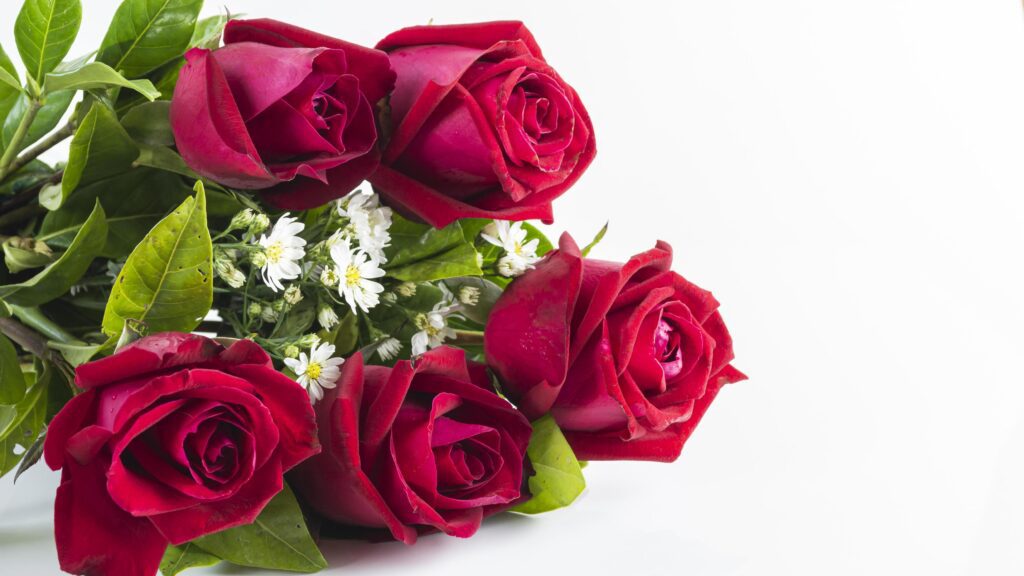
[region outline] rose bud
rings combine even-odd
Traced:
[[[459,218],[532,219],[553,220],[551,203],[579,178],[596,154],[593,130],[587,111],[574,90],[548,65],[530,31],[520,22],[490,22],[473,24],[417,26],[400,30],[384,38],[376,47],[388,52],[397,75],[395,90],[390,99],[390,139],[385,150],[382,166],[371,179],[375,189],[394,207],[440,228]]]
[[[172,99],[170,116],[176,145],[186,163],[200,175],[234,188],[261,190],[263,199],[283,210],[305,210],[348,194],[376,168],[380,155],[377,145],[376,104],[391,91],[394,81],[387,54],[275,21],[265,20],[230,20],[224,30],[224,46],[213,51],[194,49],[188,52]]]
[[[52,469],[63,469],[55,505],[55,535],[61,569],[74,574],[154,575],[168,543],[177,545],[213,532],[253,522],[269,500],[283,488],[283,473],[319,451],[313,411],[305,391],[295,382],[273,369],[269,356],[253,342],[242,339],[227,347],[199,335],[164,333],[140,339],[111,356],[77,367],[75,383],[85,391],[69,401],[50,423],[44,447],[45,460]]]
[[[385,529],[395,538],[411,545],[419,531],[435,529],[461,538],[474,535],[484,517],[506,509],[520,498],[526,449],[532,428],[521,412],[493,392],[484,365],[466,361],[464,351],[442,346],[420,356],[415,362],[399,361],[393,368],[365,365],[359,352],[345,362],[336,388],[325,391],[325,397],[315,406],[323,452],[297,468],[290,479],[296,491],[314,511],[329,520],[349,526]]]
[[[664,242],[622,264],[582,258],[578,247],[568,235],[562,235],[559,248],[510,285],[492,309],[485,331],[485,353],[488,364],[498,375],[504,393],[532,419],[550,411],[580,460],[674,460],[722,386],[746,378],[729,364],[733,357],[732,340],[717,310],[719,305],[712,295],[671,271],[672,248]]]

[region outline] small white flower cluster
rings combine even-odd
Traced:
[[[522,226],[521,222],[495,221],[486,226],[480,236],[489,243],[503,249],[504,254],[498,261],[497,267],[500,275],[507,277],[514,277],[522,275],[528,270],[533,268],[535,263],[540,260],[536,253],[539,243],[537,239],[527,240],[527,232]]]
[[[285,212],[274,225],[269,235],[263,234],[256,243],[263,249],[255,255],[253,261],[256,266],[260,267],[262,277],[265,284],[275,292],[286,289],[281,280],[293,280],[299,277],[302,271],[299,262],[306,254],[305,249],[306,241],[298,236],[306,226]]]
[[[332,263],[324,267],[320,277],[322,283],[329,287],[337,287],[339,293],[353,311],[361,310],[366,313],[380,302],[380,295],[384,289],[382,285],[374,280],[383,277],[385,273],[382,267],[386,262],[384,250],[391,242],[389,230],[392,222],[392,209],[380,205],[378,196],[369,188],[369,183],[337,202],[337,214],[348,219],[348,225],[335,233],[327,242]]]

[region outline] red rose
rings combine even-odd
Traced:
[[[229,21],[224,31],[224,47],[212,51],[197,49],[187,52],[171,105],[171,121],[177,148],[188,165],[201,175],[234,188],[263,190],[261,197],[281,209],[301,210],[316,207],[350,192],[376,168],[380,157],[377,146],[376,103],[390,92],[395,80],[386,54],[269,19]]]
[[[240,340],[226,348],[205,337],[179,333],[165,333],[141,339],[109,357],[79,366],[74,380],[85,391],[74,398],[52,419],[43,451],[51,469],[64,468],[55,506],[55,534],[61,569],[74,574],[154,575],[168,543],[180,544],[209,533],[252,522],[283,485],[283,473],[318,451],[314,415],[305,391],[298,384],[273,369],[268,355],[252,341]]]
[[[400,360],[394,367],[364,366],[361,354],[356,354],[345,363],[337,387],[329,390],[315,408],[324,452],[300,466],[291,477],[293,487],[318,514],[341,524],[388,529],[394,538],[412,544],[419,529],[437,529],[454,536],[469,537],[477,530],[483,517],[506,508],[520,497],[525,452],[531,432],[530,424],[520,412],[493,392],[484,365],[466,361],[464,351],[442,346],[419,357],[414,364]]]
[[[550,411],[581,460],[631,459],[673,461],[723,384],[746,378],[728,364],[733,359],[732,340],[717,310],[718,303],[711,294],[671,271],[672,248],[664,242],[622,264],[582,258],[577,246],[568,235],[561,236],[560,247],[528,273],[511,283],[493,308],[485,330],[485,352],[489,366],[498,374],[502,389],[531,419]]]
[[[551,203],[578,179],[596,154],[593,129],[587,112],[575,91],[548,65],[532,35],[521,22],[493,22],[463,25],[410,27],[387,36],[377,47],[388,52],[398,78],[390,102],[391,138],[385,149],[382,166],[370,180],[391,205],[440,228],[461,217],[552,221]]]

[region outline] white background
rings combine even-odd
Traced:
[[[717,294],[736,341],[737,364],[752,380],[725,389],[677,463],[594,463],[586,470],[590,487],[578,505],[540,518],[494,518],[470,541],[432,535],[411,548],[396,544],[334,543],[325,548],[334,574],[444,574],[905,575],[1021,574],[1024,570],[1024,396],[1021,368],[1024,280],[1024,34],[1019,0],[692,0],[664,2],[447,1],[409,2],[233,0],[232,11],[274,17],[368,45],[404,25],[515,18],[528,22],[550,61],[579,92],[593,117],[600,153],[578,185],[556,203],[556,230],[570,230],[584,243],[610,218],[612,226],[597,256],[621,260],[663,238],[677,249],[676,270]],[[38,465],[13,488],[8,477],[0,485],[0,571],[10,574],[56,574],[50,515],[57,475]],[[116,4],[86,0],[85,21],[73,56],[97,46]],[[11,54],[15,1],[4,1],[0,41]]]

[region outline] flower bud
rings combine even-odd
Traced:
[[[256,214],[251,208],[246,208],[235,214],[231,221],[230,221],[228,229],[231,230],[245,229],[251,226],[256,215]]]
[[[331,306],[325,305],[320,305],[317,318],[320,325],[326,330],[332,329],[339,321],[338,315]]]
[[[254,217],[252,222],[249,226],[249,234],[255,235],[265,231],[270,225],[270,218],[265,214],[261,213],[257,213]]]
[[[411,297],[415,295],[417,287],[415,283],[406,281],[402,283],[395,289],[398,294],[404,297]]]
[[[288,358],[296,358],[300,355],[300,350],[298,346],[293,344],[285,347],[283,351],[283,355]]]
[[[257,268],[261,268],[267,265],[267,259],[266,255],[262,249],[260,249],[252,253],[251,257],[250,255],[251,263]]]
[[[479,302],[481,292],[479,288],[473,286],[465,285],[459,288],[458,299],[460,303],[470,306],[476,306]]]
[[[233,288],[240,288],[245,284],[246,280],[245,275],[235,267],[231,261],[225,258],[217,258],[214,263],[214,268],[217,275],[227,284]]]
[[[320,280],[325,286],[330,287],[337,286],[339,279],[337,267],[333,265],[326,265],[323,269],[320,275]]]
[[[291,305],[296,305],[303,299],[303,295],[299,286],[293,284],[288,287],[283,294],[283,298],[285,302]]]
[[[261,316],[263,308],[260,303],[256,302],[249,303],[248,312],[249,316],[257,317]]]
[[[299,346],[300,348],[307,349],[319,344],[321,340],[316,334],[306,334],[301,337],[295,341],[295,345]]]

